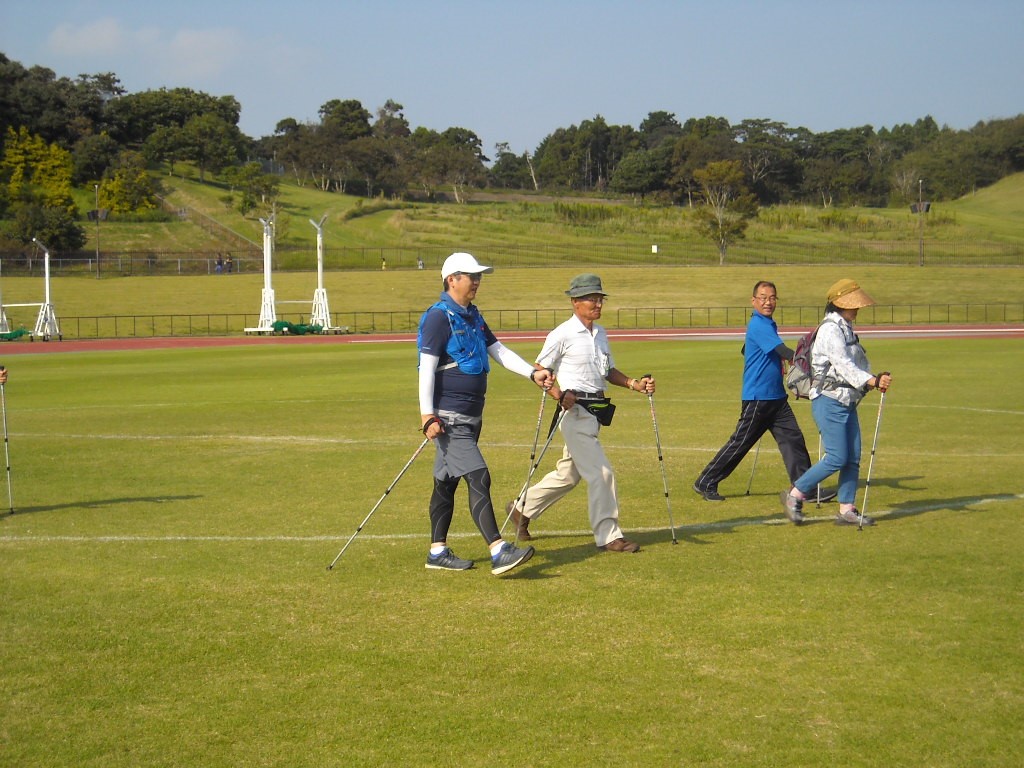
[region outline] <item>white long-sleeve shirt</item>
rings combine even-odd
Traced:
[[[826,316],[817,333],[811,355],[812,374],[815,385],[808,394],[812,400],[819,396],[831,397],[846,406],[860,401],[865,392],[865,386],[872,377],[867,357],[851,324],[838,313],[830,312]]]

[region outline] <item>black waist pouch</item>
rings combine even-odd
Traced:
[[[612,404],[609,398],[602,399],[604,400],[582,403],[587,411],[596,417],[599,423],[603,426],[610,426],[613,418],[616,406]]]

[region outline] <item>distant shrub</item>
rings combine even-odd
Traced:
[[[392,201],[381,199],[376,199],[365,205],[362,199],[358,199],[354,207],[347,210],[342,214],[341,219],[347,221],[387,210],[401,210],[414,208],[415,204],[398,201]]]
[[[553,208],[557,218],[575,226],[585,226],[604,222],[617,216],[617,212],[613,206],[578,203],[566,203],[554,202]]]
[[[148,210],[141,210],[130,212],[111,212],[105,220],[110,222],[139,223],[158,223],[172,221],[177,217],[166,211],[157,209],[152,209]]]

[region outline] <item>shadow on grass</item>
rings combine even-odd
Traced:
[[[1013,501],[1022,499],[1021,494],[1005,493],[983,496],[966,496],[943,499],[915,499],[890,506],[889,510],[877,512],[872,508],[864,511],[881,522],[915,516],[938,511],[955,511],[985,503]],[[782,512],[771,515],[738,517],[699,524],[677,526],[677,533],[685,534],[690,543],[705,544],[712,543],[696,538],[701,534],[734,533],[738,528],[756,525],[791,525]],[[822,524],[832,525],[834,513],[839,509],[835,502],[824,503],[819,506],[810,499],[804,505],[804,513],[807,517],[800,527]],[[879,484],[912,491],[901,484],[903,480],[915,480],[919,476],[904,478],[894,478]],[[863,487],[858,498],[863,499]]]
[[[659,532],[649,531],[636,534],[625,532],[627,538],[640,544],[641,548],[638,553],[618,553],[599,550],[593,542],[560,547],[555,543],[558,538],[580,538],[578,533],[539,533],[528,543],[535,546],[540,543],[541,547],[531,562],[521,571],[509,575],[520,578],[555,578],[563,575],[558,573],[550,574],[548,570],[560,568],[568,564],[578,563],[594,557],[614,558],[619,559],[642,555],[645,548],[658,544],[671,543],[671,533],[667,528]],[[680,543],[702,543],[691,537],[685,536],[681,531],[681,526],[676,526],[676,534]],[[552,548],[544,547],[544,542],[552,543]],[[543,563],[536,559],[538,555],[543,555]]]
[[[873,487],[883,486],[908,492],[924,490],[921,486],[909,484],[924,479],[922,475],[912,475],[897,477],[873,477],[871,483]],[[734,498],[752,498],[756,497],[770,499],[772,504],[779,506],[779,492],[784,490],[781,486],[778,490],[767,493],[755,493],[748,495],[737,494]],[[863,494],[865,477],[862,474],[857,496]],[[815,502],[815,496],[811,495],[804,504]],[[835,484],[824,486],[829,490],[835,490]],[[823,509],[825,504],[821,504]]]
[[[47,512],[68,509],[99,509],[117,504],[134,503],[151,503],[156,504],[197,499],[202,497],[198,495],[181,495],[179,496],[140,497],[127,497],[107,499],[92,501],[80,501],[61,504],[30,507],[16,507],[13,513],[14,515]]]
[[[567,547],[538,550],[531,561],[524,566],[522,570],[518,570],[509,574],[512,578],[527,579],[540,579],[558,578],[563,575],[559,573],[548,573],[553,569],[557,569],[568,564],[580,562],[596,555],[606,554],[597,550],[593,544],[579,544]],[[550,541],[559,537],[555,535],[545,535],[536,537],[528,543],[535,546],[538,541]],[[537,556],[543,556],[540,561]]]
[[[1022,499],[1021,494],[1005,493],[983,496],[970,496],[954,497],[943,499],[920,499],[893,505],[889,511],[877,513],[880,521],[906,518],[939,511],[960,511],[968,507],[995,502],[1006,502]]]

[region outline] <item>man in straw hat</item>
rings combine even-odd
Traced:
[[[433,490],[429,506],[432,542],[425,567],[432,570],[469,570],[475,563],[456,556],[446,541],[454,510],[454,496],[461,478],[466,480],[472,517],[490,550],[492,573],[498,576],[528,561],[534,552],[532,547],[519,548],[501,538],[494,514],[490,491],[491,477],[477,443],[481,432],[490,356],[506,368],[529,379],[544,389],[554,382],[549,371],[537,369],[498,341],[471,300],[475,299],[483,275],[494,269],[480,264],[470,253],[451,253],[442,266],[443,289],[439,301],[426,310],[421,318],[418,335],[419,365],[419,396],[422,432],[436,444]]]
[[[632,553],[640,550],[639,544],[625,538],[618,522],[619,514],[615,475],[599,440],[600,426],[610,424],[614,409],[604,392],[604,382],[648,395],[656,391],[653,377],[632,378],[615,368],[605,329],[598,324],[606,296],[599,275],[582,274],[573,278],[567,293],[574,315],[550,332],[536,361],[539,367],[552,369],[558,382],[548,392],[558,399],[564,412],[559,426],[566,445],[555,469],[526,491],[524,507],[522,498],[509,502],[506,508],[517,527],[519,540],[532,540],[528,524],[575,487],[583,479],[587,482],[589,519],[597,547],[603,551]]]
[[[866,354],[853,328],[859,309],[876,303],[853,279],[843,279],[832,285],[828,292],[824,319],[816,335],[811,355],[813,383],[810,392],[812,413],[822,437],[826,455],[794,482],[791,489],[779,494],[786,516],[795,523],[803,522],[802,503],[817,485],[838,471],[839,476],[838,499],[840,507],[835,519],[837,525],[873,525],[873,519],[860,516],[855,506],[861,451],[861,432],[856,408],[866,393],[874,388],[884,393],[892,382],[889,372],[872,374]]]

